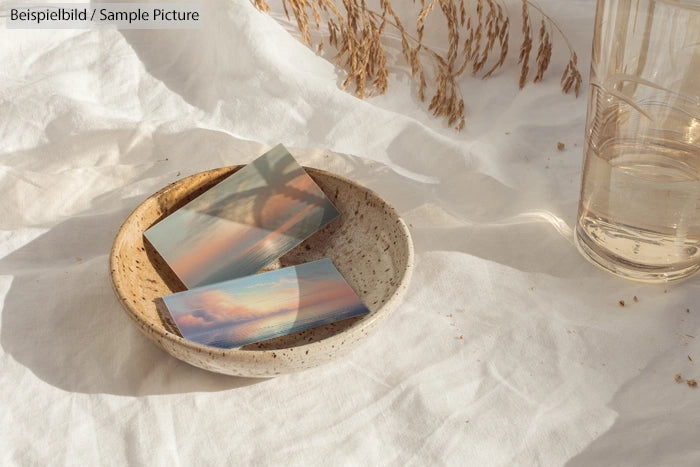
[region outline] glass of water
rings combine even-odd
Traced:
[[[686,277],[700,268],[700,0],[598,0],[595,25],[581,192],[575,238],[578,249],[595,264],[619,276],[649,282],[662,282]]]

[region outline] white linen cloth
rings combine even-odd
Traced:
[[[388,94],[361,101],[340,89],[344,73],[300,43],[294,25],[285,20],[279,4],[266,16],[245,0],[207,2],[209,23],[201,30],[141,31],[0,29],[0,397],[0,465],[433,465],[700,465],[700,389],[674,382],[674,374],[700,379],[700,284],[698,277],[673,285],[650,286],[618,279],[586,263],[571,243],[579,186],[594,1],[548,0],[540,5],[562,26],[578,55],[584,82],[579,99],[560,93],[559,77],[568,56],[555,34],[555,57],[543,83],[517,90],[517,51],[492,79],[463,78],[468,118],[465,130],[458,133],[430,115],[418,97],[404,65],[394,65]],[[174,180],[209,168],[246,163],[279,141],[291,148],[301,163],[339,173],[373,189],[396,206],[411,228],[416,250],[416,271],[403,303],[368,341],[348,356],[316,369],[271,379],[244,379],[209,373],[174,359],[147,340],[122,312],[109,284],[107,261],[112,240],[123,219],[147,196]],[[520,2],[508,2],[515,35],[519,27]],[[395,1],[395,5],[408,19],[414,4]],[[349,155],[330,157],[326,149]]]

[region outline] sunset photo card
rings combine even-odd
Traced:
[[[337,217],[340,213],[322,191],[282,145],[278,145],[249,164],[145,231],[144,235],[180,279],[186,287],[191,288],[254,274],[296,246]]]
[[[162,301],[183,337],[196,343],[225,349],[237,347],[364,314],[370,312],[328,258],[312,262],[224,282],[164,296]]]

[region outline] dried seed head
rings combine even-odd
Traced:
[[[264,12],[268,12],[270,11],[270,7],[269,6],[265,0],[254,0],[254,3],[255,7]]]
[[[337,51],[336,60],[348,73],[342,85],[345,90],[352,84],[357,97],[384,93],[388,86],[388,65],[392,43],[387,40],[386,26],[399,34],[402,54],[417,81],[417,95],[423,102],[427,91],[433,93],[428,109],[435,115],[446,119],[447,123],[460,131],[465,125],[465,105],[458,80],[469,68],[472,74],[483,73],[483,78],[489,77],[504,64],[509,50],[510,20],[500,0],[476,0],[470,4],[462,0],[420,0],[415,22],[415,36],[410,34],[393,8],[391,0],[378,0],[379,7],[367,5],[366,0],[282,0],[282,6],[288,19],[293,16],[303,42],[313,47],[312,29],[319,31],[324,24],[328,34],[320,38],[315,46],[318,53],[322,51],[326,42]],[[519,49],[520,87],[524,86],[528,80],[533,42],[530,8],[539,15],[538,48],[534,63],[536,71],[533,81],[541,81],[550,63],[553,51],[551,32],[556,29],[569,48],[570,59],[562,75],[561,83],[564,93],[572,90],[578,95],[582,80],[577,65],[577,58],[559,27],[531,0],[522,0],[521,10],[523,39]],[[447,46],[446,52],[439,52],[423,43],[423,36],[428,18],[439,11],[445,19]],[[260,11],[271,11],[266,0],[251,0]],[[433,73],[426,73],[423,59],[428,59],[433,65]]]

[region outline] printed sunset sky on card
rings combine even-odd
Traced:
[[[287,252],[337,217],[339,212],[315,183],[281,144],[249,164],[147,230],[144,235],[188,288],[209,284],[254,274]]]
[[[166,296],[162,299],[183,337],[194,342],[220,348],[232,348],[364,314],[369,311],[328,258],[317,261],[202,287]]]

